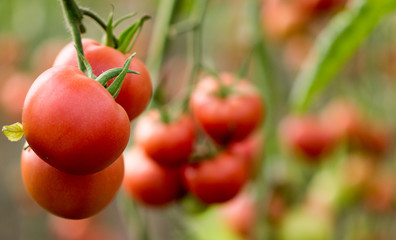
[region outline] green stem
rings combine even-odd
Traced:
[[[93,20],[107,33],[107,26],[105,22],[101,18],[98,14],[88,9],[79,7],[79,12],[80,10],[81,14],[91,18]],[[118,46],[118,40],[116,36],[114,35],[112,36],[114,43],[114,48],[117,48]]]
[[[172,17],[176,0],[163,0],[159,2],[158,12],[156,20],[154,24],[154,28],[153,33],[152,40],[148,54],[147,65],[150,71],[153,83],[154,89],[159,83],[159,75],[164,53],[169,30]]]
[[[67,23],[67,25],[71,32],[73,40],[75,44],[78,53],[79,52],[83,54],[81,55],[84,55],[80,32],[83,30],[83,26],[81,22],[82,20],[82,15],[78,7],[78,6],[74,0],[61,0],[61,4],[64,16]],[[78,63],[79,69],[85,73],[86,69],[82,59],[78,58]]]
[[[200,70],[202,67],[202,26],[204,21],[209,0],[200,1],[198,16],[196,21],[193,25],[192,32],[192,37],[190,45],[193,63],[188,86],[187,94],[183,101],[183,109],[185,112],[188,108],[188,103],[194,86]]]

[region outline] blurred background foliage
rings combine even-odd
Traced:
[[[11,143],[2,135],[0,144],[0,239],[144,239],[189,239],[213,240],[252,239],[316,240],[329,239],[374,240],[395,238],[396,220],[395,210],[396,184],[395,172],[396,166],[393,138],[396,121],[393,111],[396,107],[395,91],[396,65],[396,14],[384,14],[393,9],[392,1],[352,1],[328,11],[316,9],[312,16],[298,10],[292,3],[304,1],[256,0],[211,0],[203,23],[202,42],[203,61],[208,68],[237,74],[246,65],[246,77],[255,83],[262,93],[267,105],[267,118],[263,130],[258,133],[262,139],[259,149],[257,173],[239,196],[227,204],[196,210],[200,213],[187,213],[198,204],[186,201],[174,204],[165,209],[152,209],[133,203],[121,193],[107,209],[92,219],[77,221],[67,221],[51,216],[35,204],[26,193],[20,176],[19,163],[23,142]],[[50,67],[56,54],[72,38],[66,30],[59,3],[52,0],[1,0],[0,5],[0,84],[1,126],[19,120],[24,96],[31,83],[41,72]],[[326,116],[327,106],[336,99],[345,99],[337,106],[346,107],[350,102],[367,125],[362,128],[379,127],[381,132],[374,145],[358,143],[357,147],[347,141],[341,142],[313,164],[287,147],[279,130],[282,121],[296,109],[314,116]],[[189,34],[175,34],[173,27],[195,15],[198,0],[177,0],[172,16],[171,24],[160,72],[154,82],[164,82],[169,100],[176,102],[181,91],[188,83],[191,54]],[[133,50],[142,59],[149,59],[153,27],[156,20],[158,8],[164,0],[79,0],[81,5],[92,9],[105,19],[113,6],[116,17],[135,12],[140,16],[147,14],[153,17],[145,25]],[[87,33],[83,36],[101,40],[103,33],[91,20],[85,19]],[[225,210],[230,204],[238,219],[247,219],[247,230],[239,230],[227,221],[235,217]],[[305,98],[306,91],[312,92],[312,98]],[[344,26],[345,35],[336,33]],[[388,6],[387,11],[373,5]],[[342,115],[343,110],[339,110],[337,117]],[[247,213],[253,216],[242,216]]]

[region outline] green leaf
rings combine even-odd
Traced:
[[[121,72],[111,85],[107,88],[108,92],[112,95],[114,99],[116,98],[120,90],[123,83],[125,77],[127,73],[132,59],[136,54],[137,53],[133,53],[125,62]]]
[[[138,13],[135,12],[133,13],[132,13],[123,17],[122,17],[116,21],[113,25],[113,29],[115,28],[122,22],[133,17]]]
[[[21,123],[18,122],[11,125],[5,126],[2,127],[2,131],[4,135],[8,138],[8,140],[13,142],[18,141],[22,138],[24,134],[23,127]]]
[[[150,16],[145,15],[141,19],[134,23],[129,27],[122,33],[121,34],[119,38],[119,44],[117,50],[118,50],[123,53],[127,53],[132,49],[135,42],[143,26],[144,22],[151,18],[150,17]]]
[[[332,19],[328,26],[318,38],[312,51],[297,78],[291,92],[291,103],[294,109],[298,111],[304,111],[308,108],[314,97],[323,90],[366,38],[381,19],[384,16],[396,8],[396,1],[392,0],[357,0],[351,8],[340,13]]]

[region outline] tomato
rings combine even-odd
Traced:
[[[132,198],[143,204],[150,206],[164,206],[179,198],[183,192],[180,170],[179,168],[165,168],[155,162],[145,154],[145,152],[140,147],[136,146],[125,152],[125,177],[123,183],[123,187],[127,194]]]
[[[258,163],[259,163],[259,159],[262,155],[264,152],[264,142],[260,133],[253,133],[253,134],[249,136],[243,140],[238,142],[233,142],[233,143],[229,145],[227,150],[231,153],[236,155],[243,159],[248,169],[250,169],[252,172],[257,171]]]
[[[321,117],[322,122],[326,127],[339,141],[343,140],[347,140],[353,148],[360,149],[378,156],[382,156],[389,151],[392,142],[391,135],[391,129],[384,123],[380,123],[367,119],[363,115],[355,105],[345,100],[337,99],[330,103],[323,111]]]
[[[26,139],[30,146],[38,156],[52,166],[62,171],[73,174],[88,174],[102,170],[116,160],[122,153],[128,143],[130,132],[130,123],[127,115],[121,106],[116,103],[111,95],[104,87],[94,80],[89,78],[76,68],[69,66],[58,66],[47,70],[35,80],[26,97],[22,117],[22,122]]]
[[[261,17],[265,31],[268,36],[276,40],[280,40],[285,38],[297,32],[302,30],[308,23],[310,18],[310,14],[308,14],[300,7],[301,3],[301,0],[290,0],[286,1],[282,0],[264,0],[262,8]]]
[[[305,1],[301,1],[301,7],[306,10],[304,11],[309,11],[315,13],[321,13],[321,12],[333,10],[341,7],[347,3],[347,0],[303,0]]]
[[[22,151],[21,162],[21,168],[23,181],[27,190],[31,196],[37,203],[48,211],[54,214],[65,218],[76,219],[80,219],[89,217],[99,212],[110,203],[116,194],[122,182],[124,171],[124,162],[122,154],[114,163],[101,171],[93,174],[83,175],[74,175],[65,173],[54,168],[38,157],[32,149],[28,148],[27,150]]]
[[[253,229],[256,216],[256,209],[255,204],[251,196],[245,192],[242,192],[236,196],[236,197],[225,203],[221,205],[219,209],[221,218],[222,218],[229,228],[242,236],[247,237],[251,234],[251,230]]]
[[[247,169],[243,161],[234,155],[227,153],[221,153],[221,154],[198,163],[190,164],[184,167],[182,171],[183,180],[187,189],[194,195],[203,202],[208,204],[225,202],[237,195],[247,181],[248,176]]]
[[[146,107],[151,99],[152,91],[152,87],[150,75],[144,63],[135,56],[132,60],[129,68],[140,73],[139,75],[135,74],[127,74],[124,80],[121,90],[116,98],[116,102],[120,104],[126,111],[130,120],[131,121],[139,115]],[[107,70],[118,67],[122,67],[127,58],[127,57],[120,52],[112,48],[101,45],[97,42],[91,39],[82,39],[84,53],[86,58],[91,65],[93,70],[93,73],[98,76]],[[64,65],[78,66],[76,51],[74,47],[74,43],[70,43],[64,47],[58,55],[53,66]]]
[[[317,162],[317,160],[325,154],[334,146],[335,142],[334,136],[322,125],[318,118],[316,118],[313,116],[306,115],[304,116],[289,116],[282,120],[279,131],[280,137],[284,144],[295,153],[299,154],[307,158],[311,163]]]
[[[193,150],[195,139],[195,132],[193,120],[189,116],[183,115],[173,122],[167,123],[161,122],[161,117],[159,112],[154,109],[139,119],[136,125],[134,133],[136,144],[140,146],[147,154],[151,158],[159,164],[170,167],[175,166],[180,166],[188,161],[189,157]]]
[[[33,82],[34,78],[25,73],[17,72],[8,77],[0,90],[0,104],[6,115],[13,119],[20,121],[23,106],[26,95],[30,87]]]
[[[231,74],[224,73],[220,75],[221,82],[231,93],[224,97],[219,96],[220,87],[218,81],[212,77],[206,77],[199,82],[191,96],[190,103],[191,109],[194,116],[207,134],[216,142],[223,145],[226,145],[233,141],[238,141],[245,138],[259,126],[264,117],[264,105],[260,95],[249,82],[242,80],[237,81]]]

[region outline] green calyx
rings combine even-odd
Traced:
[[[77,53],[80,60],[84,65],[86,71],[84,73],[90,78],[94,79],[99,82],[102,86],[107,87],[107,82],[116,77],[114,81],[107,89],[114,99],[116,98],[120,90],[127,73],[140,74],[137,72],[129,69],[130,64],[132,59],[136,54],[137,53],[134,53],[127,59],[122,68],[114,68],[106,71],[99,76],[97,77],[93,74],[92,67],[82,53],[76,48]]]

